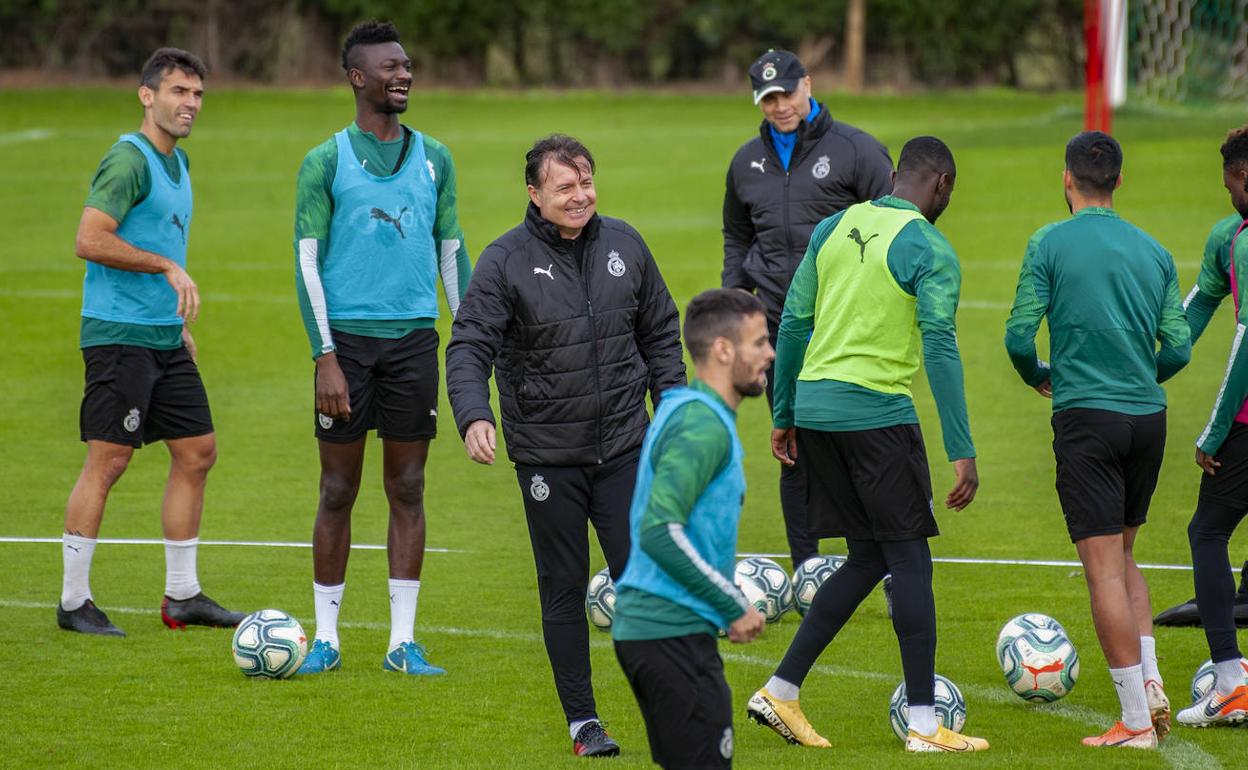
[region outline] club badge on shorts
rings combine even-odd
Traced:
[[[733,728],[730,726],[725,728],[723,735],[719,744],[719,749],[721,756],[725,759],[731,759],[733,755]]]
[[[626,266],[624,262],[617,251],[611,250],[608,255],[607,269],[612,276],[617,278],[623,276],[626,270]]]
[[[830,172],[830,156],[824,155],[818,158],[816,163],[812,169],[812,174],[815,179],[823,179],[827,177]]]
[[[140,410],[137,408],[132,408],[123,420],[123,426],[125,430],[132,433],[136,431],[140,424]]]
[[[318,423],[323,430],[327,430],[331,429],[334,423],[333,418],[323,413],[318,413]]]
[[[530,487],[530,494],[533,499],[538,502],[542,502],[549,498],[550,490],[542,475],[533,475]]]

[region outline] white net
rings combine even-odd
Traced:
[[[1248,99],[1248,0],[1131,0],[1129,7],[1130,28],[1129,59],[1130,75],[1138,95],[1149,101],[1166,102],[1228,102]]]

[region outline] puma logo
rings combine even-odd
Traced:
[[[330,600],[330,605],[335,606],[340,606],[339,602],[336,600]]]
[[[370,213],[371,218],[376,219],[392,224],[398,232],[401,238],[405,239],[405,235],[402,228],[401,221],[402,216],[410,209],[406,206],[400,210],[397,216],[392,216],[382,209],[374,207]]]
[[[72,545],[66,544],[66,547],[76,552],[80,552],[82,548]]]
[[[183,244],[186,244],[186,237],[185,224],[181,221],[176,213],[171,215],[171,223],[178,228],[182,236]]]
[[[766,156],[760,160],[756,161],[750,161],[750,167],[755,168],[761,173],[765,173],[765,163],[767,159]]]
[[[1065,669],[1065,663],[1061,660],[1057,660],[1047,665],[1039,667],[1034,667],[1023,664],[1023,668],[1033,676],[1033,689],[1039,689],[1038,679],[1039,675],[1046,673],[1059,673]],[[1117,686],[1121,687],[1121,685],[1117,680],[1113,680]]]
[[[868,243],[873,239],[878,236],[878,233],[872,234],[864,241],[858,228],[855,227],[848,233],[847,238],[854,241],[860,248],[860,264],[865,260],[865,249]]]
[[[538,267],[533,267],[533,275],[544,274],[553,281],[553,263],[552,263],[545,269]]]

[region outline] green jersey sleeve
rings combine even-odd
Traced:
[[[1166,286],[1157,338],[1160,343],[1160,349],[1156,356],[1157,378],[1158,383],[1163,383],[1187,365],[1191,356],[1191,332],[1180,297],[1180,291],[1176,269],[1172,257],[1166,253],[1167,271]]]
[[[457,313],[470,277],[471,266],[462,228],[458,219],[456,175],[450,151],[438,141],[426,135],[424,139],[426,155],[437,188],[437,203],[433,234],[439,256],[439,269],[449,307],[453,318]]]
[[[102,160],[92,180],[90,190],[84,206],[96,209],[108,215],[118,223],[122,222],[132,208],[146,198],[151,188],[151,178],[145,157],[139,148],[126,141],[120,141],[112,146]]]
[[[1199,274],[1195,285],[1184,301],[1184,308],[1191,333],[1192,345],[1198,340],[1224,298],[1230,294],[1229,272],[1230,244],[1243,221],[1236,213],[1218,221],[1211,229],[1205,244]]]
[[[294,244],[296,288],[300,311],[314,359],[335,349],[329,325],[328,312],[320,275],[321,261],[326,250],[333,212],[332,186],[338,159],[336,141],[332,138],[308,152],[297,176]]]
[[[1047,265],[1042,253],[1042,241],[1053,225],[1049,225],[1036,232],[1028,243],[1021,268],[1011,313],[1006,325],[1005,345],[1012,363],[1024,382],[1033,387],[1042,384],[1049,376],[1049,366],[1038,358],[1035,340],[1040,324],[1049,309],[1050,293]]]
[[[1245,283],[1248,279],[1248,259],[1239,259],[1235,265],[1237,287],[1239,291],[1236,332],[1234,336],[1224,379],[1217,393],[1209,422],[1196,441],[1197,447],[1209,455],[1216,455],[1230,430],[1238,413],[1248,398],[1248,345],[1243,344],[1248,330],[1248,305],[1245,301]],[[1237,244],[1242,247],[1247,241]]]

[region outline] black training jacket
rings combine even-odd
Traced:
[[[723,209],[724,262],[722,276],[723,287],[756,290],[774,321],[778,321],[791,279],[804,254],[814,228],[821,220],[856,203],[878,198],[891,190],[892,162],[885,147],[868,133],[833,119],[823,104],[813,123],[802,121],[787,173],[776,154],[766,119],[760,125],[760,136],[744,144],[735,154],[728,169]]]
[[[511,461],[531,465],[575,466],[599,463],[641,446],[649,421],[645,400],[647,391],[656,405],[663,390],[686,383],[677,309],[651,253],[638,232],[621,220],[595,215],[582,231],[583,259],[577,257],[578,249],[530,204],[524,222],[498,238],[481,253],[454,321],[446,355],[448,393],[461,437],[472,422],[483,419],[494,422],[487,382],[493,367],[501,407],[504,437]]]

